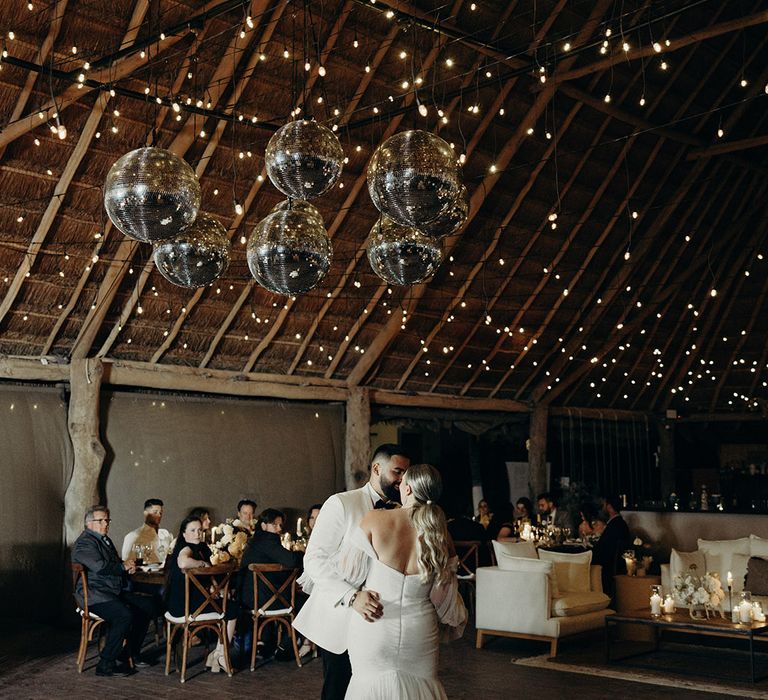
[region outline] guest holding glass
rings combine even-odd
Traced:
[[[203,569],[211,566],[211,550],[201,538],[202,530],[202,523],[199,517],[191,515],[182,520],[175,546],[168,558],[166,566],[167,585],[166,590],[166,609],[173,617],[185,617],[185,571],[192,569]],[[226,669],[223,644],[219,642],[215,650],[208,655],[205,666],[215,672]],[[190,584],[189,595],[189,603],[190,611],[195,611],[204,601],[204,595],[194,586]],[[227,606],[227,640],[233,637],[237,614],[236,606]]]

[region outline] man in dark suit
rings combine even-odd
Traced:
[[[281,511],[269,507],[259,515],[255,531],[244,552],[241,562],[241,580],[240,591],[241,601],[244,609],[251,610],[255,607],[253,580],[253,574],[248,569],[249,564],[279,564],[288,568],[301,568],[303,561],[303,552],[291,551],[282,546],[281,539],[285,517]],[[274,623],[264,628],[262,656],[269,657],[275,652],[277,642]],[[258,604],[263,607],[269,600],[273,594],[265,583],[258,581]],[[288,574],[283,572],[267,572],[265,576],[277,590],[285,581]],[[280,607],[277,602],[272,605]]]
[[[127,664],[116,664],[126,638],[128,645],[127,652],[134,660],[134,665],[147,665],[139,660],[139,654],[152,614],[150,598],[143,599],[124,590],[128,575],[135,571],[135,561],[130,559],[123,562],[108,534],[110,519],[109,509],[101,505],[93,505],[85,515],[85,528],[74,544],[71,560],[85,567],[87,575],[89,610],[105,620],[108,629],[106,639],[96,670],[98,676],[129,675],[136,671]],[[79,580],[74,597],[83,605],[82,585]]]
[[[621,555],[630,544],[631,538],[628,526],[620,514],[620,506],[619,499],[614,497],[605,497],[603,506],[607,516],[607,521],[604,531],[594,545],[592,552],[592,564],[598,564],[602,566],[602,574],[603,592],[612,597],[614,593],[614,575],[620,573]]]

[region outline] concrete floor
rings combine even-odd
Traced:
[[[194,650],[192,667],[186,684],[180,685],[178,673],[165,677],[162,662],[127,678],[97,678],[94,674],[95,646],[90,646],[88,667],[83,674],[78,674],[74,664],[78,630],[36,626],[20,631],[6,626],[0,644],[0,697],[17,698],[85,697],[134,698],[143,697],[166,698],[187,697],[241,698],[247,696],[285,700],[319,697],[322,680],[322,665],[319,659],[309,661],[300,669],[294,663],[271,661],[263,664],[252,673],[248,669],[239,671],[230,679],[224,673],[214,674],[205,671],[201,663],[203,648]],[[548,645],[514,640],[495,639],[483,650],[474,650],[472,630],[467,629],[465,638],[441,648],[441,678],[450,699],[497,699],[522,697],[628,700],[709,698],[713,699],[726,696],[682,690],[672,680],[668,687],[513,665],[512,657],[543,655]],[[566,654],[569,645],[601,644],[599,636],[562,642],[562,649]]]

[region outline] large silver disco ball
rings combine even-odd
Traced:
[[[467,220],[469,212],[469,200],[468,191],[465,185],[461,185],[460,191],[455,200],[446,211],[439,215],[436,219],[421,226],[420,229],[426,234],[440,238],[447,237],[458,232],[465,224]]]
[[[455,155],[449,144],[436,135],[420,130],[410,130],[393,135],[378,147],[370,160],[367,171],[368,190],[375,206],[384,215],[405,226],[420,227],[442,215],[456,199],[461,185],[459,171]]]
[[[150,242],[169,239],[182,231],[193,223],[200,207],[201,191],[199,182],[191,166],[182,159],[169,151],[154,147],[147,147],[134,150],[124,155],[113,164],[106,178],[104,189],[104,204],[110,220],[123,234],[143,242]]]
[[[338,179],[342,171],[344,156],[343,149],[336,135],[328,128],[314,121],[306,120],[297,120],[284,125],[269,140],[265,154],[265,161],[269,178],[277,189],[288,196],[303,199],[312,199],[326,192]]]
[[[443,256],[442,245],[440,241],[412,227],[403,226],[383,216],[372,228],[367,241],[367,255],[372,268],[377,275],[389,283],[399,285],[409,285],[422,282],[432,276],[442,261]]]
[[[332,256],[332,248],[330,239],[320,219],[295,210],[272,212],[255,226],[247,245],[247,262],[252,275],[261,286],[274,293],[290,295],[309,291],[318,285],[329,269]]]
[[[282,211],[296,211],[318,219],[323,222],[322,214],[320,212],[315,206],[303,199],[290,198],[283,200],[273,207],[271,212]]]
[[[167,280],[176,285],[189,288],[203,287],[222,275],[228,267],[230,259],[230,241],[225,228],[220,222],[207,213],[199,212],[194,223],[179,235],[168,241],[156,242],[154,248],[154,259],[156,267]]]

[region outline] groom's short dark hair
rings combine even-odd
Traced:
[[[402,446],[390,443],[386,443],[379,446],[373,453],[370,465],[372,465],[379,460],[389,460],[395,456],[400,456],[410,460],[410,456]]]

